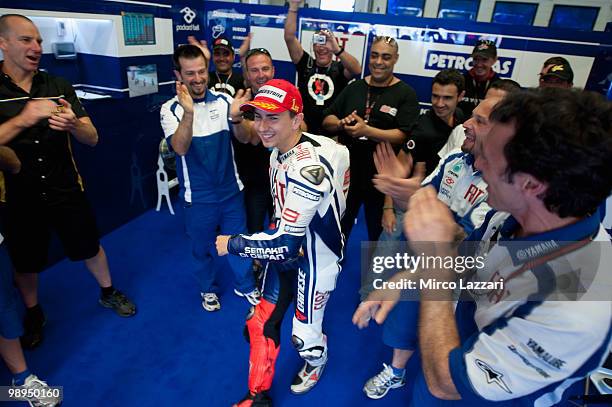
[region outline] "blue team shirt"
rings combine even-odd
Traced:
[[[463,400],[451,405],[488,405],[492,403],[532,406],[551,406],[566,398],[566,389],[603,363],[607,356],[612,334],[609,266],[611,259],[610,243],[604,229],[599,222],[599,214],[595,214],[565,227],[516,240],[512,237],[518,225],[514,218],[503,212],[490,212],[481,228],[475,231],[468,239],[481,242],[477,254],[486,253],[485,267],[474,275],[474,281],[494,281],[505,278],[504,290],[479,293],[471,292],[474,302],[459,302],[456,316],[462,344],[450,353],[449,362],[452,378]],[[547,277],[564,275],[569,270],[580,270],[579,281],[587,274],[592,281],[583,284],[587,289],[579,301],[554,298],[546,289]],[[559,251],[568,244],[579,241],[585,242],[581,248],[565,253]],[[520,299],[511,297],[513,292],[524,292],[532,285],[533,293]],[[588,273],[585,267],[593,268]],[[421,390],[419,398],[425,396]]]
[[[234,158],[234,153],[231,141],[231,124],[229,120],[229,110],[233,99],[228,95],[208,90],[203,98],[194,100],[193,140],[185,156],[177,156],[177,175],[179,179],[181,188],[180,195],[186,202],[195,203],[209,203],[220,202],[233,196],[243,190],[243,185],[239,177]],[[177,96],[165,102],[160,111],[161,124],[168,144],[171,149],[171,140],[178,127],[184,111],[178,102]]]

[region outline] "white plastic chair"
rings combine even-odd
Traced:
[[[158,197],[156,211],[160,211],[162,201],[162,197],[165,197],[166,202],[168,205],[170,213],[174,215],[173,207],[171,201],[169,191],[170,193],[170,189],[178,185],[178,179],[176,178],[168,181],[168,175],[164,168],[164,162],[160,153],[158,156],[158,169],[156,172],[157,183]]]

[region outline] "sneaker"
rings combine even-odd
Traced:
[[[272,407],[272,401],[270,397],[264,392],[253,394],[248,392],[246,396],[240,401],[232,405],[232,407]]]
[[[107,296],[101,295],[99,302],[103,307],[113,309],[119,316],[126,317],[130,317],[136,314],[136,308],[135,304],[128,299],[123,293],[116,289],[111,294]]]
[[[383,363],[384,367],[382,371],[368,380],[364,386],[363,390],[367,396],[372,399],[379,399],[385,396],[389,390],[401,387],[405,385],[405,379],[406,378],[394,375],[392,367]]]
[[[290,387],[290,391],[295,394],[302,394],[307,392],[311,390],[318,382],[324,370],[326,363],[320,366],[312,366],[306,361],[303,368],[298,372],[293,381]]]
[[[60,397],[51,397],[52,390],[47,383],[31,373],[25,380],[23,385],[18,387],[23,390],[31,390],[31,396],[25,398],[31,407],[56,407],[61,401]],[[14,382],[12,386],[15,386]]]
[[[202,306],[205,310],[210,312],[220,310],[221,306],[218,297],[215,293],[201,293],[202,302]]]
[[[259,289],[255,288],[254,290],[248,293],[244,293],[234,288],[234,292],[237,296],[246,298],[246,299],[251,305],[255,306],[260,303],[261,297],[261,293]]]
[[[24,326],[24,333],[20,338],[21,345],[25,349],[34,349],[42,343],[43,337],[43,328],[46,324],[46,319],[39,305],[37,311],[30,311],[26,310],[23,326]]]

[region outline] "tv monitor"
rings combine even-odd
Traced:
[[[53,53],[56,59],[76,59],[77,55],[74,43],[72,42],[56,42],[52,44]]]

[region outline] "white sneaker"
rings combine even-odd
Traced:
[[[303,368],[298,372],[293,381],[290,387],[290,391],[295,394],[302,394],[307,392],[311,390],[318,382],[325,368],[327,362],[321,365],[316,367],[311,365],[306,361]]]
[[[31,373],[25,380],[23,385],[17,387],[23,390],[31,390],[32,396],[25,398],[31,407],[56,407],[61,401],[60,395],[54,396],[60,391],[57,389],[51,389],[47,383]],[[12,386],[15,386],[14,382]]]
[[[238,289],[234,289],[234,293],[238,296],[240,297],[244,297],[251,305],[255,306],[260,303],[261,297],[261,293],[258,288],[255,288],[254,290],[248,293],[244,293],[239,291]]]
[[[220,310],[221,306],[218,297],[215,293],[201,293],[202,303],[202,307],[207,311],[211,312],[215,311]]]
[[[384,367],[382,371],[368,380],[364,386],[363,390],[367,396],[372,399],[379,399],[385,396],[389,390],[401,387],[405,385],[405,379],[406,378],[394,375],[392,367],[385,364],[383,364]]]

